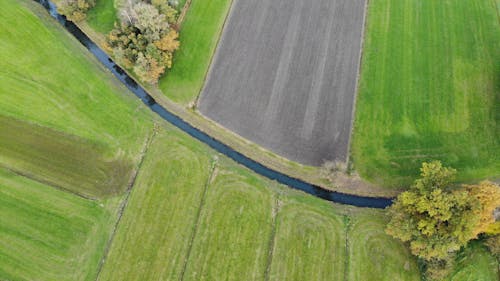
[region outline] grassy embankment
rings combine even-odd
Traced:
[[[1,152],[0,165],[9,169],[82,195],[94,198],[116,194],[124,190],[138,161],[144,142],[152,127],[144,106],[127,92],[126,88],[113,79],[103,68],[76,40],[58,26],[41,7],[32,2],[7,0],[0,11],[3,26],[0,30],[0,136]]]
[[[500,41],[500,28],[498,15],[493,1],[476,1],[472,2],[455,0],[437,1],[402,0],[375,0],[370,2],[361,77],[352,147],[352,155],[356,169],[366,178],[377,183],[394,186],[407,185],[414,179],[422,162],[436,158],[457,169],[460,181],[468,181],[486,178],[498,178],[500,174],[500,85],[499,81]]]

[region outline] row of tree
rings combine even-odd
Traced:
[[[389,209],[390,221],[386,229],[388,234],[408,244],[411,252],[422,260],[425,264],[427,278],[433,280],[441,280],[453,269],[456,253],[471,240],[482,236],[486,239],[486,243],[494,254],[499,255],[500,241],[500,221],[495,221],[495,210],[500,207],[500,187],[492,182],[485,181],[475,185],[466,185],[456,186],[452,184],[456,171],[450,168],[445,167],[438,161],[427,163],[423,163],[420,177],[409,190],[400,194]]]
[[[177,19],[178,13],[176,9],[166,0],[154,0],[150,1],[130,0],[119,10],[119,22],[115,23],[115,27],[108,36],[107,41],[107,45],[108,51],[112,52],[116,61],[127,68],[132,69],[141,81],[153,84],[157,83],[158,79],[164,72],[166,68],[171,68],[172,64],[173,54],[179,47],[178,33],[174,27]]]

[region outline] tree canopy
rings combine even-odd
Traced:
[[[488,182],[483,182],[477,185],[458,186],[452,185],[456,170],[445,167],[438,161],[423,163],[420,176],[409,190],[400,194],[389,209],[390,221],[386,229],[388,234],[408,244],[412,253],[425,261],[428,266],[429,277],[435,279],[441,279],[450,267],[456,252],[481,233],[487,232],[495,222],[493,210],[500,205],[500,188],[495,184]]]
[[[170,6],[168,0],[155,0],[150,3],[141,1],[127,1],[120,11],[120,21],[110,33],[107,40],[107,49],[113,53],[115,59],[126,68],[132,69],[141,81],[153,84],[157,83],[160,76],[164,73],[165,69],[172,66],[173,53],[179,48],[178,32],[170,26],[175,24],[177,17],[177,10]]]

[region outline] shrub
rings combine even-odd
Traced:
[[[65,16],[69,20],[75,22],[83,21],[86,17],[86,12],[91,8],[95,6],[95,0],[64,0],[59,3],[58,8],[59,13]]]

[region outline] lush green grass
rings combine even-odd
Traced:
[[[468,247],[459,254],[455,271],[449,279],[451,281],[467,281],[471,280],[478,281],[494,281],[499,279],[499,267],[498,260],[491,255],[484,246],[476,242],[472,242]]]
[[[0,31],[0,110],[2,117],[2,149],[6,154],[1,157],[1,164],[14,169],[24,169],[26,174],[35,174],[42,179],[62,185],[66,188],[89,195],[96,196],[113,193],[123,188],[134,165],[138,160],[144,141],[152,126],[144,106],[105,71],[101,65],[73,38],[48,16],[42,7],[30,1],[7,0],[3,3],[0,12],[2,27]],[[89,158],[69,163],[85,154]],[[50,128],[45,135],[44,129],[34,125]],[[62,145],[59,151],[56,145]]]
[[[268,269],[269,280],[343,280],[349,266],[351,280],[369,280],[355,278],[368,276],[362,270],[369,270],[373,276],[408,280],[419,275],[413,259],[401,244],[383,233],[384,223],[382,212],[370,210],[349,209],[285,188],[277,188],[275,183],[263,179],[223,157],[214,155],[209,149],[178,130],[165,127],[158,133],[149,149],[101,274],[99,280],[178,279],[182,274],[185,280],[264,280]],[[347,226],[350,219],[354,224],[349,233],[352,245],[348,256],[346,245]],[[404,270],[405,262],[409,260],[409,268]],[[377,253],[376,257],[370,254],[371,249]],[[376,264],[382,258],[385,264]],[[388,270],[380,272],[380,266]],[[212,164],[216,168],[210,173]]]
[[[74,195],[67,193],[0,169],[0,280],[71,280],[94,280],[98,264],[111,230],[116,214],[118,199],[98,202],[86,200]]]
[[[269,242],[273,225],[272,220],[272,212],[275,201],[273,192],[267,187],[270,183],[253,174],[249,171],[232,164],[222,163],[216,171],[213,180],[209,186],[189,259],[185,274],[185,280],[263,280],[267,265],[267,260],[269,253]]]
[[[270,274],[270,280],[344,280],[345,270],[345,264],[347,259],[345,246],[346,238],[346,227],[343,216],[338,214],[338,210],[328,203],[308,196],[297,195],[293,196],[282,197],[283,202],[277,217],[276,235]]]
[[[115,0],[96,0],[96,6],[91,9],[87,12],[87,16],[86,20],[90,26],[96,31],[106,34],[110,32],[113,29],[115,21],[117,20],[117,11],[115,7]]]
[[[38,179],[88,197],[100,197],[118,194],[125,189],[132,172],[133,162],[107,155],[108,148],[100,143],[93,143],[83,138],[67,134],[51,129],[0,115],[0,165],[16,171],[32,178]]]
[[[500,176],[500,74],[500,27],[493,1],[429,0],[374,0],[370,2],[360,85],[357,104],[355,128],[353,136],[352,155],[356,169],[366,178],[377,183],[395,186],[409,184],[415,176],[422,161],[437,159],[459,170],[459,180],[465,181]]]
[[[80,43],[64,30],[39,6],[28,0],[6,0],[0,13],[5,28],[0,29],[0,72],[0,92],[3,96],[0,100],[0,110],[2,114],[21,119],[26,119],[54,129],[120,148],[126,151],[132,150],[136,151],[142,143],[149,128],[144,122],[149,119],[144,106],[99,63]]]
[[[389,281],[396,280],[411,280],[420,281],[420,276],[416,260],[402,243],[385,234],[384,229],[387,222],[383,212],[377,210],[363,209],[356,209],[354,213],[350,218],[350,224],[348,233],[349,259],[348,280],[385,280]]]
[[[174,56],[173,68],[167,72],[159,81],[159,86],[163,93],[175,102],[186,104],[196,99],[204,83],[205,76],[218,41],[224,22],[232,1],[230,0],[212,0],[208,1],[198,0],[193,0],[181,28],[180,35],[181,46]]]
[[[125,212],[123,216],[107,259],[100,276],[100,280],[178,280],[183,269],[201,200],[209,175],[211,160],[206,148],[193,141],[190,137],[173,130],[166,132],[161,132],[155,137],[142,166]]]

